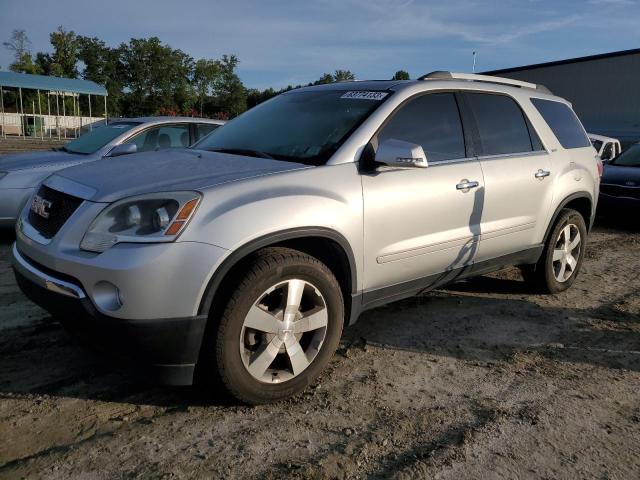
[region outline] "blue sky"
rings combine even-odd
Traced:
[[[478,51],[478,71],[549,61],[640,47],[640,0],[513,0],[491,1],[469,0],[338,0],[290,1],[144,0],[30,0],[23,2],[0,0],[0,37],[5,42],[13,29],[24,28],[32,39],[32,51],[49,50],[48,34],[61,24],[79,34],[98,37],[113,45],[135,38],[158,36],[162,41],[195,57],[216,58],[225,53],[235,53],[240,59],[239,75],[249,88],[281,87],[316,80],[323,72],[349,68],[360,79],[390,77],[397,69],[407,69],[413,77],[432,70],[471,71],[473,50]],[[11,61],[10,53],[0,46],[0,65],[5,70]]]

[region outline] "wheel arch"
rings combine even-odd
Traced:
[[[221,287],[228,281],[232,281],[235,273],[241,270],[244,261],[257,251],[266,247],[281,246],[299,250],[318,258],[334,273],[341,287],[345,303],[345,313],[348,320],[352,307],[352,296],[357,292],[357,268],[354,254],[349,243],[345,237],[337,231],[323,227],[304,227],[289,229],[268,234],[253,240],[234,250],[222,263],[210,279],[200,303],[198,311],[198,315],[208,315],[221,299]]]
[[[592,197],[588,192],[577,192],[568,196],[562,201],[560,203],[554,212],[547,226],[543,241],[545,244],[549,235],[561,211],[566,208],[572,208],[582,215],[588,230],[590,230],[593,222],[594,214],[595,210]]]

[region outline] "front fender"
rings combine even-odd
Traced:
[[[203,201],[190,224],[182,235],[179,241],[196,241],[209,243],[234,252],[263,238],[276,238],[284,232],[302,232],[309,237],[314,230],[329,232],[349,247],[356,272],[360,272],[362,268],[363,235],[362,224],[362,188],[356,164],[342,164],[293,171],[225,184],[204,192]],[[362,275],[357,275],[359,284]],[[353,285],[360,290],[362,285]]]

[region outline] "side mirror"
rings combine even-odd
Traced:
[[[427,157],[423,150],[422,146],[415,144],[391,138],[386,140],[379,144],[375,156],[375,161],[381,163],[392,166],[405,167],[423,168],[428,166]]]
[[[131,154],[137,152],[137,145],[134,143],[130,143],[128,144],[121,144],[117,145],[112,149],[108,155],[110,157],[114,157]]]

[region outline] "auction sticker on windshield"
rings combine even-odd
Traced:
[[[339,98],[346,99],[360,99],[380,101],[388,95],[388,92],[371,91],[348,91]]]

